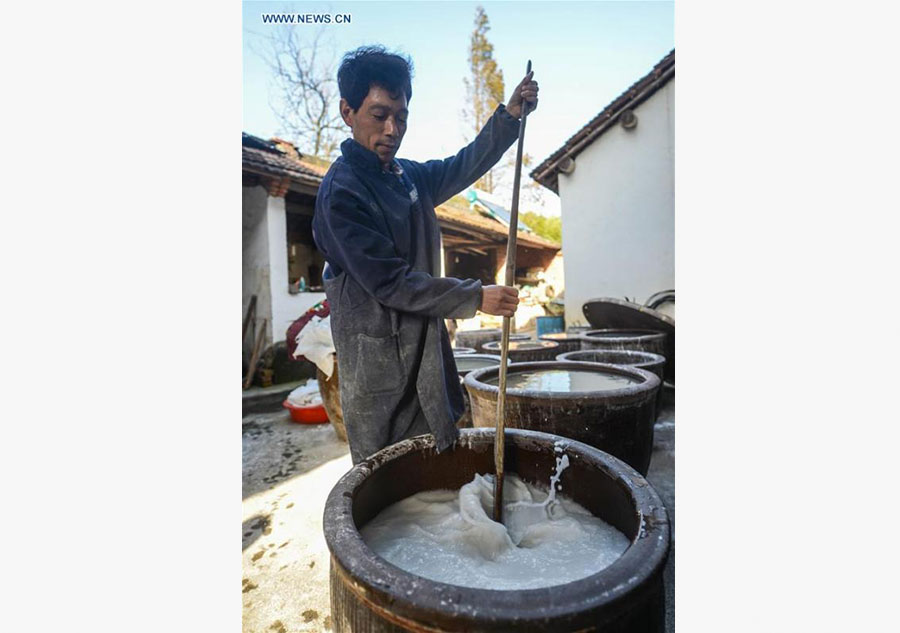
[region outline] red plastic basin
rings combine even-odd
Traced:
[[[320,424],[329,422],[324,405],[318,405],[303,407],[299,407],[292,404],[286,399],[283,403],[283,407],[289,410],[291,417],[294,422],[305,424]]]

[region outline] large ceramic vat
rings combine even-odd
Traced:
[[[590,444],[621,459],[643,474],[647,473],[652,453],[657,394],[661,386],[660,378],[648,371],[628,367],[582,362],[553,361],[529,363],[515,363],[508,368],[505,423],[508,428],[519,428],[556,434]],[[470,399],[474,427],[492,428],[496,425],[499,366],[473,371],[463,380]],[[542,373],[560,376],[560,380],[546,381],[545,386],[533,388],[516,388],[517,376],[537,375]],[[565,378],[566,371],[572,377],[567,384]],[[594,387],[595,382],[601,384],[602,388]]]
[[[515,340],[509,340],[508,355],[508,359],[514,363],[553,360],[559,352],[559,344],[553,341]],[[484,344],[485,353],[499,355],[501,354],[501,341],[494,341]]]
[[[401,570],[373,553],[360,536],[359,530],[386,507],[420,491],[462,487],[478,473],[493,473],[494,432],[488,429],[464,429],[454,447],[437,454],[432,436],[420,436],[390,446],[354,467],[338,481],[328,497],[324,515],[324,533],[331,555],[330,586],[333,629],[336,633],[381,633],[453,631],[547,631],[662,632],[664,625],[663,571],[670,543],[668,520],[662,502],[647,480],[625,463],[588,445],[541,433],[511,429],[505,433],[505,472],[518,474],[525,481],[545,484],[555,467],[555,446],[560,443],[571,464],[561,475],[563,493],[624,533],[632,543],[619,559],[596,574],[566,584],[527,590],[485,590],[441,583]]]

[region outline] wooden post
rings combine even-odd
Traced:
[[[246,337],[249,326],[254,316],[256,311],[257,295],[252,295],[248,305],[243,324],[242,343]]]
[[[261,352],[262,344],[265,336],[267,324],[267,319],[264,318],[254,346],[248,369],[248,372],[243,383],[243,389],[246,390],[250,386]]]

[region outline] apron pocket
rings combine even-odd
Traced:
[[[364,288],[350,276],[347,275],[343,290],[346,294],[348,308],[353,309],[366,302],[370,297]]]
[[[371,394],[383,394],[399,392],[405,386],[405,375],[400,360],[397,336],[393,335],[382,337],[372,337],[365,334],[358,334],[358,351],[356,379],[361,392]]]

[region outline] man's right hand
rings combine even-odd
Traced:
[[[480,310],[485,313],[497,316],[505,316],[512,317],[519,302],[518,295],[518,289],[513,287],[491,285],[482,287],[482,299]]]

